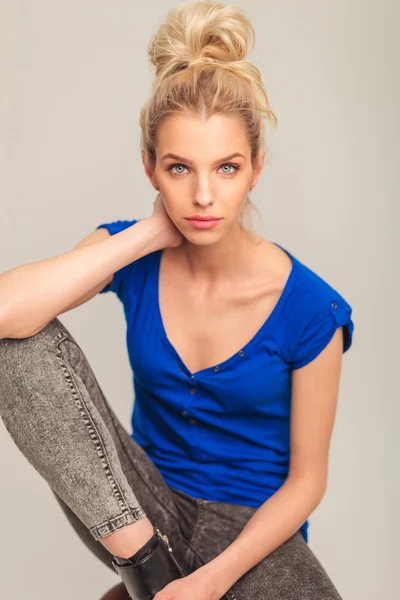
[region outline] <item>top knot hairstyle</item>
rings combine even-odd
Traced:
[[[141,151],[154,167],[156,159],[157,128],[164,117],[179,112],[190,112],[204,119],[216,114],[237,118],[242,122],[249,139],[252,163],[254,167],[264,146],[264,118],[276,126],[277,118],[270,108],[260,72],[254,64],[244,60],[255,44],[255,29],[241,8],[219,2],[197,0],[183,3],[168,12],[166,22],[160,25],[148,48],[150,61],[155,68],[156,75],[150,96],[142,108],[139,121],[141,129]],[[244,216],[248,218],[249,229],[253,231],[250,210],[255,207],[247,196],[247,201],[241,216],[241,224]]]

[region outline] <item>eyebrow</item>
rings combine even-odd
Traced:
[[[172,153],[166,153],[160,160],[160,162],[168,158],[172,158],[180,161],[188,163],[192,163],[193,162],[189,160]],[[245,159],[246,161],[246,157],[242,154],[238,152],[235,152],[230,155],[220,159],[216,160],[213,164],[216,164],[228,161],[233,158],[237,156],[239,156]]]

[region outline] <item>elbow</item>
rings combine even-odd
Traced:
[[[14,331],[6,330],[8,329],[2,327],[1,322],[0,325],[0,340],[5,339],[26,339],[33,336],[41,330],[42,329],[39,329],[33,332],[18,331]]]
[[[0,311],[0,339],[23,339],[31,337],[37,333],[40,329],[33,331],[26,331],[21,329],[17,329],[12,327],[11,320],[7,311]]]
[[[2,311],[0,306],[0,339],[4,338],[9,337],[7,331],[7,321],[6,317],[5,312],[3,309]]]
[[[327,488],[327,482],[326,477],[321,477],[311,473],[309,474],[295,475],[293,474],[288,476],[287,482],[303,489],[307,495],[311,496],[314,500],[315,506],[318,506],[322,500],[326,492]]]
[[[316,498],[317,506],[320,504],[326,492],[326,485],[324,485],[324,486],[318,489],[318,491],[316,491]]]

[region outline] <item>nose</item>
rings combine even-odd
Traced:
[[[213,203],[213,196],[211,186],[208,182],[204,183],[198,185],[194,198],[194,204],[200,206],[205,207]]]

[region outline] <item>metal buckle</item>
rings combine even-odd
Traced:
[[[158,536],[162,539],[165,544],[170,552],[172,553],[172,548],[169,542],[167,535],[161,533],[158,527],[155,527],[156,532]]]

